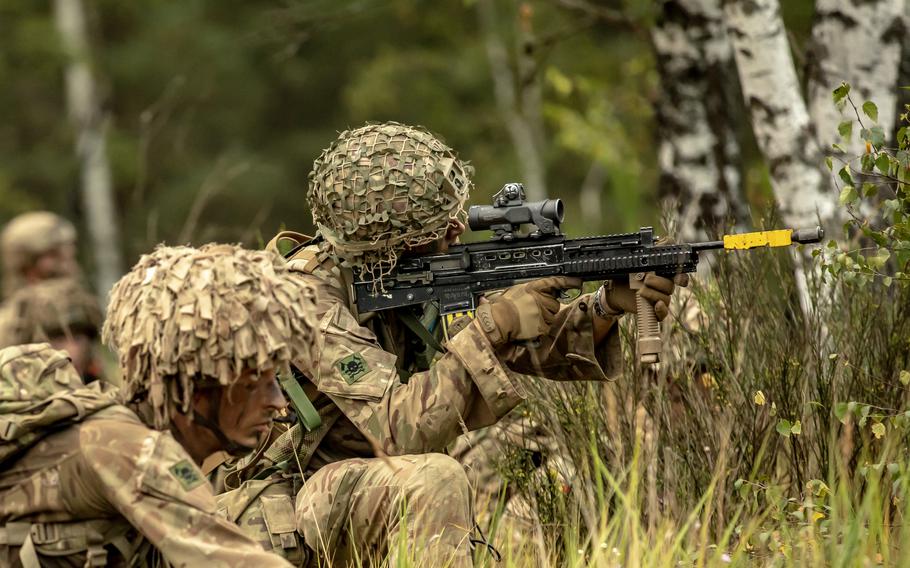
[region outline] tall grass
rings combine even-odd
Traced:
[[[665,362],[657,369],[638,366],[633,349],[625,348],[625,375],[610,385],[537,383],[527,411],[550,431],[554,446],[540,468],[522,459],[503,460],[503,473],[526,506],[523,530],[512,534],[500,522],[496,536],[514,550],[515,565],[696,565],[753,562],[776,565],[860,565],[898,561],[903,541],[907,461],[907,376],[900,373],[910,368],[910,298],[905,288],[857,284],[843,278],[823,283],[811,261],[799,260],[808,276],[808,306],[801,308],[794,276],[794,255],[769,250],[714,258],[710,283],[694,282],[666,328]],[[634,345],[631,326],[623,327],[624,346]],[[506,448],[504,456],[521,456],[522,449]]]
[[[910,298],[905,288],[858,284],[842,277],[823,283],[811,261],[769,250],[715,257],[710,282],[694,282],[664,329],[666,336],[664,361],[656,370],[636,364],[632,325],[623,326],[624,375],[613,384],[531,382],[532,396],[524,411],[548,430],[551,447],[538,456],[519,446],[504,447],[499,466],[510,487],[493,514],[480,519],[489,539],[504,555],[500,565],[480,549],[475,556],[479,566],[841,566],[910,565],[910,525],[906,525],[910,468],[907,447],[910,419],[908,396],[910,369]],[[794,262],[801,262],[808,277],[808,305],[803,309],[795,292]],[[424,566],[418,553],[398,562],[400,566]]]

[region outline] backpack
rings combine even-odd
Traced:
[[[116,390],[99,382],[86,387],[65,353],[45,343],[15,346],[0,350],[0,474],[15,467],[15,462],[28,450],[49,435],[82,421],[97,412],[117,404]],[[103,546],[110,544],[126,551],[128,547],[125,531],[130,525],[114,524],[102,519],[67,523],[33,523],[29,521],[9,522],[0,527],[0,561],[17,564],[16,559],[26,568],[40,566],[36,550],[55,556],[81,552],[86,553],[86,566],[104,566],[108,554]]]
[[[65,352],[56,350],[46,343],[10,347],[0,350],[0,471],[10,466],[16,459],[46,436],[83,420],[88,416],[117,403],[115,390],[99,383],[85,386]]]

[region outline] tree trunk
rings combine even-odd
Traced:
[[[658,157],[661,170],[659,193],[661,197],[675,202],[679,213],[679,238],[686,240],[704,239],[716,228],[723,228],[729,221],[738,226],[748,225],[749,213],[742,189],[740,146],[733,128],[735,120],[730,109],[736,109],[738,93],[731,92],[735,86],[732,49],[726,32],[720,0],[665,0],[657,24],[652,30],[651,38],[661,79],[661,95],[656,106],[660,136]]]
[[[81,180],[83,201],[94,254],[96,278],[96,290],[101,300],[102,305],[106,305],[108,292],[122,273],[122,263],[117,226],[117,219],[113,200],[111,172],[106,153],[105,128],[105,118],[100,107],[97,88],[90,67],[90,52],[87,37],[84,8],[80,0],[54,0],[54,7],[56,24],[69,60],[65,75],[66,95],[68,111],[76,131],[76,152],[81,162]]]
[[[517,75],[510,64],[507,50],[498,25],[494,0],[479,0],[478,5],[479,19],[488,57],[497,105],[507,127],[521,167],[524,186],[529,200],[539,200],[547,197],[547,188],[544,163],[541,153],[542,141],[541,127],[542,121],[540,114],[539,92],[535,95],[534,89],[538,80],[536,73],[525,77]],[[528,62],[522,45],[522,69],[528,69]]]
[[[907,2],[903,0],[817,0],[815,22],[813,26],[808,71],[808,92],[809,110],[820,146],[824,152],[833,154],[832,144],[839,142],[846,152],[845,159],[853,159],[865,152],[864,143],[855,131],[850,142],[842,143],[836,127],[845,120],[855,121],[854,109],[849,104],[839,111],[832,102],[832,91],[844,81],[852,86],[851,95],[858,106],[869,99],[878,106],[879,124],[883,125],[886,137],[891,138],[896,116],[898,75],[907,28],[904,18]],[[867,126],[873,122],[864,116]]]
[[[824,226],[830,226],[837,217],[836,198],[829,189],[826,173],[822,172],[823,154],[815,139],[807,108],[802,95],[781,15],[778,0],[728,0],[724,7],[725,17],[733,48],[744,99],[750,112],[754,135],[770,169],[772,184],[783,223],[794,228],[814,226],[819,218]]]
[[[603,224],[602,207],[602,199],[608,179],[608,171],[601,162],[595,160],[592,164],[582,183],[579,194],[579,201],[583,226],[588,228],[599,227]]]

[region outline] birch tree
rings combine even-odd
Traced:
[[[857,135],[845,142],[841,141],[838,126],[845,121],[855,120],[854,110],[848,106],[837,108],[832,103],[831,92],[843,82],[851,84],[854,96],[861,101],[873,101],[877,105],[878,121],[884,128],[886,139],[891,138],[897,114],[898,78],[902,57],[903,44],[907,35],[905,14],[908,3],[903,0],[866,0],[861,2],[848,0],[816,0],[816,20],[813,26],[808,62],[808,96],[809,110],[820,146],[826,153],[831,153],[833,144],[840,143],[849,159],[862,154],[866,145]]]
[[[817,219],[828,220],[836,217],[835,200],[828,189],[825,175],[822,171],[823,153],[815,137],[807,105],[804,101],[782,18],[778,0],[728,0],[724,8],[728,31],[730,35],[744,100],[749,111],[754,136],[771,172],[771,182],[783,222],[787,225],[797,227],[814,225]]]
[[[106,305],[107,293],[122,273],[122,262],[116,213],[113,200],[111,172],[107,156],[105,136],[105,117],[101,109],[97,87],[90,65],[90,50],[87,38],[84,8],[80,0],[55,0],[54,5],[55,20],[69,61],[65,73],[66,98],[68,111],[76,133],[76,152],[81,162],[81,180],[82,198],[96,266],[96,289],[102,301],[102,305]]]
[[[659,133],[660,196],[676,201],[679,217],[679,237],[686,240],[707,238],[706,230],[730,220],[741,226],[747,223],[749,215],[742,189],[740,148],[730,110],[736,107],[737,93],[731,93],[730,79],[735,77],[732,49],[726,32],[720,0],[668,0],[662,3],[660,17],[650,33],[661,81],[660,96],[656,104]]]

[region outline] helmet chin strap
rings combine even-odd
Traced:
[[[235,457],[239,457],[251,452],[254,448],[245,446],[230,439],[224,434],[219,425],[220,419],[220,406],[223,389],[217,387],[216,393],[212,398],[214,409],[214,416],[209,417],[199,413],[195,409],[191,409],[191,418],[193,422],[209,430],[217,439],[222,446],[222,450]]]

